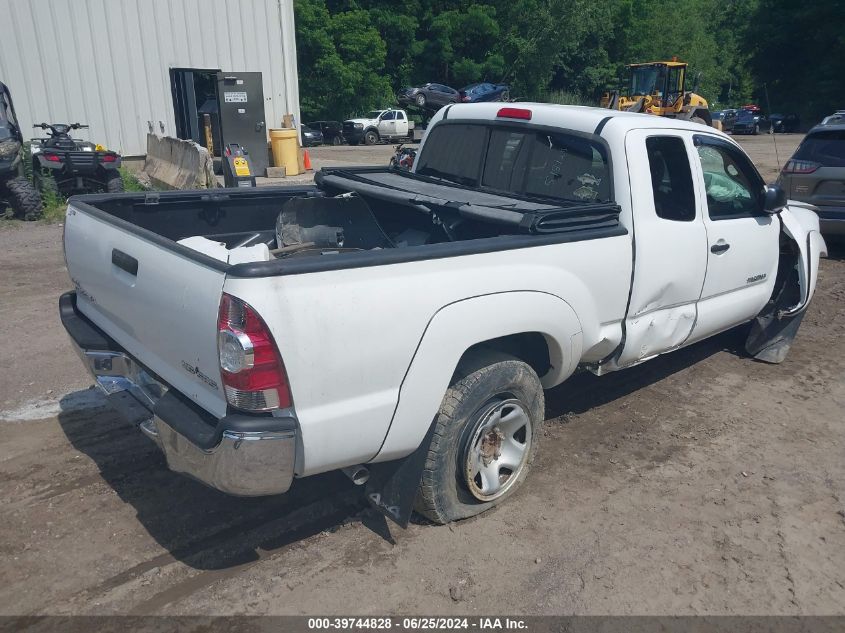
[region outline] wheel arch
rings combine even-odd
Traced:
[[[378,462],[401,458],[409,454],[418,447],[438,410],[445,392],[463,363],[483,350],[491,350],[519,358],[537,370],[544,388],[559,384],[574,371],[581,356],[582,346],[581,324],[573,308],[561,297],[540,291],[515,291],[483,295],[462,300],[443,307],[432,317],[422,335],[400,386],[398,402],[384,441],[378,453],[371,461]]]

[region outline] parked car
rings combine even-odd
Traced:
[[[367,145],[372,145],[384,141],[402,140],[413,140],[414,123],[404,110],[387,109],[371,111],[365,117],[346,120],[343,124],[343,136],[350,145],[356,145],[363,141]]]
[[[318,130],[323,134],[323,143],[334,145],[341,145],[344,141],[342,131],[342,123],[338,121],[316,121],[305,124],[313,130]]]
[[[301,125],[302,139],[303,147],[311,147],[321,145],[323,144],[324,138],[322,132],[318,129],[313,129],[307,125]]]
[[[722,131],[727,132],[732,131],[737,117],[737,110],[727,109],[726,110],[718,111],[712,113],[712,121],[721,121]]]
[[[459,96],[458,91],[446,85],[437,83],[428,83],[418,87],[411,87],[403,89],[397,96],[397,101],[402,104],[411,105],[423,109],[436,110],[446,105],[459,101]]]
[[[466,86],[460,90],[460,102],[473,102],[506,101],[509,99],[509,86],[504,84],[478,83]]]
[[[810,130],[781,172],[778,181],[791,199],[812,204],[817,208],[820,219],[821,231],[826,235],[845,236],[845,122],[816,126]]]
[[[826,252],[816,215],[801,204],[789,204],[781,188],[767,187],[742,147],[717,130],[685,121],[612,112],[605,109],[526,103],[459,104],[434,116],[411,172],[381,167],[322,169],[311,187],[236,189],[218,197],[187,191],[158,192],[155,205],[142,193],[71,198],[64,229],[65,262],[76,289],[59,298],[60,318],[97,384],[107,392],[126,391],[150,411],[139,427],[165,452],[167,466],[232,495],[283,494],[295,479],[338,469],[365,487],[366,499],[390,518],[406,526],[412,508],[440,524],[477,515],[502,502],[524,482],[543,435],[544,393],[582,368],[600,375],[635,365],[753,320],[745,348],[753,358],[782,362],[814,293],[820,254]]]
[[[833,114],[826,117],[821,121],[820,125],[834,124],[845,123],[845,110],[838,110]]]
[[[775,113],[768,116],[769,128],[770,133],[793,133],[798,131],[800,126],[800,120],[797,114],[785,114]]]
[[[761,130],[767,130],[769,125],[768,121],[759,110],[742,109],[738,114],[734,122],[732,129],[732,134],[750,134],[755,135],[759,134]]]

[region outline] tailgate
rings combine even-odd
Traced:
[[[64,243],[68,272],[77,291],[77,304],[80,311],[116,341],[128,352],[167,383],[219,418],[226,414],[226,402],[220,379],[217,346],[217,316],[225,273],[167,248],[133,230],[106,221],[74,208],[71,201],[66,219]]]

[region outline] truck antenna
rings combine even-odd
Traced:
[[[772,137],[776,156],[776,160],[778,168],[778,172],[782,171],[781,170],[781,164],[778,151],[775,132],[774,128],[774,124],[771,119],[772,111],[769,98],[767,83],[764,83],[764,88],[767,106],[767,109],[769,113],[770,121],[770,133]]]

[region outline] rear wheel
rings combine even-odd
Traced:
[[[109,172],[106,177],[106,191],[109,193],[121,193],[125,191],[125,186],[122,178],[120,172]]]
[[[426,106],[426,98],[424,94],[418,94],[415,99],[417,106],[421,108]]]
[[[366,145],[373,145],[378,143],[380,139],[378,132],[374,130],[368,130],[364,136],[364,141]]]
[[[414,508],[432,521],[443,524],[477,515],[500,503],[517,489],[526,476],[537,449],[544,412],[544,396],[539,378],[532,368],[518,359],[501,354],[487,353],[464,361],[458,372],[460,377],[449,387],[440,408]]]
[[[9,191],[9,200],[15,216],[30,221],[39,219],[43,213],[43,207],[41,197],[38,191],[32,183],[26,177],[17,177],[5,183]]]
[[[331,144],[334,146],[338,146],[342,144],[343,140],[340,135],[336,135],[332,137]]]

